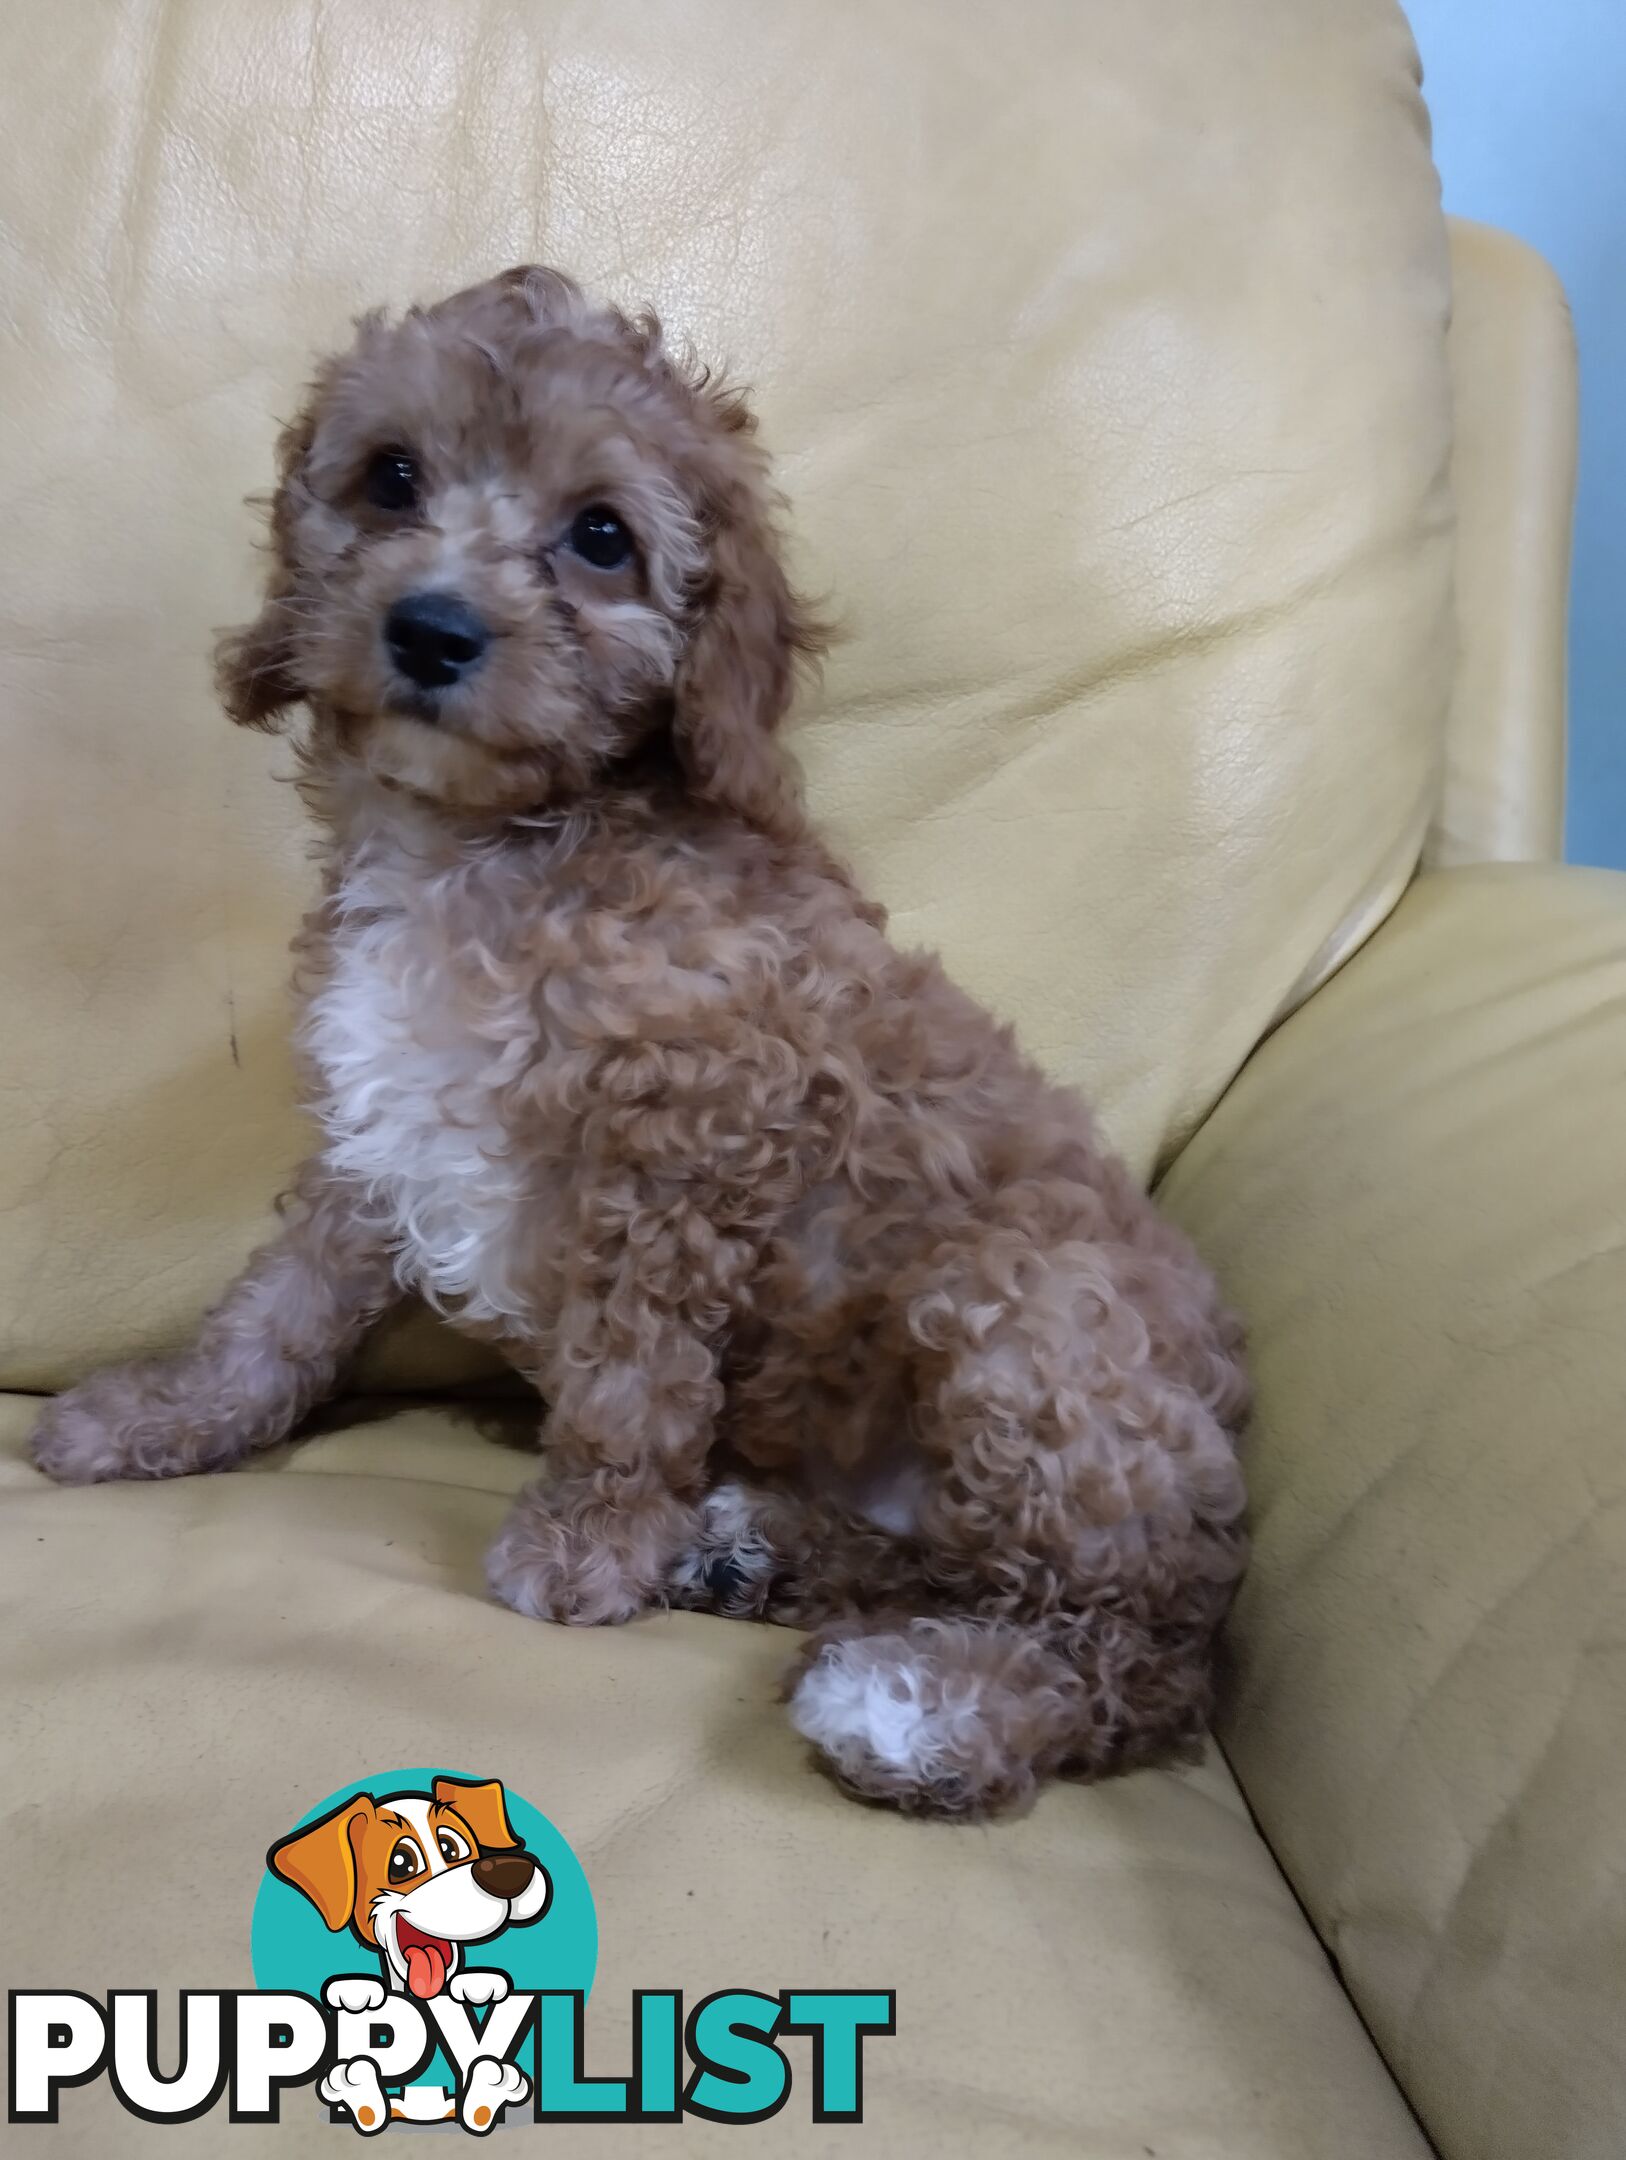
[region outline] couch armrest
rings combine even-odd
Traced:
[[[1220,1733],[1256,1813],[1424,2124],[1450,2160],[1545,2153],[1619,2160],[1626,2132],[1626,878],[1595,872],[1501,865],[1425,876],[1364,950],[1263,1046],[1166,1180],[1165,1195],[1250,1321],[1260,1402],[1248,1452],[1257,1547],[1231,1630],[1232,1674]]]
[[[1454,407],[1452,482],[1457,511],[1456,600],[1459,656],[1447,725],[1440,801],[1425,844],[1424,864],[1438,868],[1483,861],[1556,860],[1562,851],[1567,617],[1571,527],[1576,474],[1577,375],[1574,339],[1564,291],[1550,266],[1530,248],[1496,229],[1455,218],[1450,223],[1453,306],[1449,343]]]

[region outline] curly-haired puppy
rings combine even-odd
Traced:
[[[301,786],[325,844],[324,894],[297,941],[301,1044],[320,1141],[285,1205],[284,1223],[175,1359],[100,1373],[45,1409],[34,1456],[62,1480],[162,1476],[225,1467],[287,1435],[329,1390],[369,1322],[411,1290],[501,1348],[546,1398],[548,1474],[520,1496],[488,1559],[493,1591],[520,1612],[575,1623],[616,1622],[665,1603],[764,1617],[814,1631],[788,1685],[792,1720],[852,1791],[914,1809],[969,1814],[1020,1800],[1044,1773],[1105,1774],[1182,1748],[1203,1726],[1212,1640],[1243,1563],[1239,1336],[1200,1263],[1100,1141],[1080,1100],[1048,1082],[929,956],[893,949],[881,917],[807,825],[774,733],[820,633],[782,571],[764,462],[742,397],[669,355],[656,324],[592,303],[563,275],[524,267],[392,322],[369,316],[281,439],[269,593],[256,621],[223,639],[218,678],[232,718],[265,729],[302,703]]]

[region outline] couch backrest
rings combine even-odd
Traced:
[[[1087,1085],[1142,1171],[1198,1120],[1268,1025],[1383,915],[1413,867],[1432,796],[1450,664],[1446,254],[1410,35],[1388,0],[1018,0],[694,0],[588,9],[558,0],[355,0],[325,11],[251,0],[96,0],[0,17],[0,202],[6,267],[0,423],[0,721],[3,755],[0,1323],[9,1333],[0,1384],[50,1386],[97,1357],[172,1340],[265,1222],[266,1197],[303,1147],[285,1046],[284,949],[309,883],[299,822],[273,747],[235,734],[211,708],[210,630],[248,610],[256,565],[242,495],[267,483],[271,436],[310,360],[363,304],[431,294],[516,259],[548,258],[639,302],[754,383],[795,511],[801,567],[849,632],[795,734],[814,796],[909,939],[933,942],[1057,1072]]]

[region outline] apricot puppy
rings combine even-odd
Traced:
[[[269,589],[259,618],[222,641],[218,680],[233,719],[270,729],[301,705],[300,785],[324,842],[323,893],[296,943],[301,1045],[319,1144],[295,1181],[282,1226],[174,1360],[102,1372],[47,1407],[33,1441],[40,1466],[68,1481],[220,1470],[287,1435],[328,1392],[368,1324],[408,1289],[500,1347],[547,1401],[547,1474],[521,1495],[488,1560],[494,1592],[520,1612],[576,1623],[616,1622],[666,1602],[764,1617],[815,1630],[789,1685],[792,1720],[854,1792],[924,1811],[984,1812],[1024,1797],[1044,1773],[1104,1774],[1183,1748],[1204,1725],[1212,1640],[1245,1558],[1235,1434],[1247,1400],[1237,1331],[1195,1255],[1098,1139],[1080,1100],[1048,1082],[928,955],[904,953],[806,822],[774,734],[820,633],[782,571],[764,461],[742,396],[672,359],[655,324],[593,303],[559,273],[523,267],[392,322],[368,316],[281,439]]]

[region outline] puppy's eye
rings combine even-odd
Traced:
[[[604,504],[592,504],[578,513],[570,528],[569,543],[574,552],[593,567],[608,570],[624,566],[634,556],[635,544],[630,530],[614,510]]]
[[[380,509],[401,512],[415,508],[419,499],[419,474],[416,462],[408,452],[398,447],[389,447],[374,453],[367,465],[364,478],[364,490],[369,501]]]
[[[437,1834],[437,1842],[442,1858],[450,1865],[455,1865],[469,1857],[468,1850],[464,1842],[456,1833],[442,1828]]]
[[[397,1841],[389,1856],[387,1870],[389,1882],[395,1883],[408,1879],[422,1871],[423,1862],[419,1849],[411,1839],[403,1838]]]

